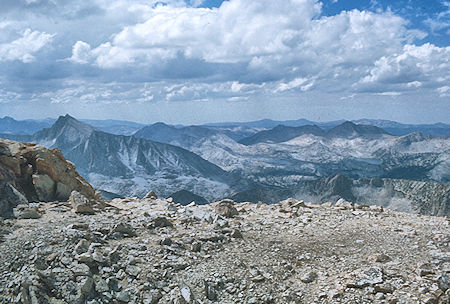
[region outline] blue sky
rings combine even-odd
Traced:
[[[413,123],[450,122],[450,0],[355,1],[333,0],[287,0],[283,1],[255,0],[204,1],[102,0],[85,1],[63,0],[3,0],[0,4],[0,116],[8,115],[19,119],[53,117],[67,113],[80,118],[108,118],[132,120],[147,123],[159,121],[187,124],[222,121],[247,121],[265,118],[280,119],[306,118],[316,120],[379,118]]]

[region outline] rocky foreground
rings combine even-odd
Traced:
[[[89,200],[83,201],[83,195],[73,192],[69,203],[50,202],[17,206],[14,210],[17,219],[1,220],[0,267],[0,303],[298,303],[449,303],[450,250],[448,245],[450,233],[448,218],[423,216],[395,212],[377,207],[357,206],[341,201],[336,205],[314,205],[294,200],[268,205],[227,201],[203,206],[173,204],[171,199],[158,199],[151,193],[144,199],[113,200],[101,209],[78,208],[80,202],[88,206]]]

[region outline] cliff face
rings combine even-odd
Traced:
[[[57,149],[49,149],[33,144],[22,143],[6,140],[0,140],[0,217],[7,217],[12,215],[12,208],[22,203],[33,202],[67,201],[72,191],[75,190],[92,199],[100,199],[95,191],[77,172],[74,165],[63,157],[62,153]]]

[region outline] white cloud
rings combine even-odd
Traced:
[[[450,75],[448,71],[450,71],[450,47],[438,47],[428,43],[421,46],[409,45],[405,45],[400,53],[389,56],[384,56],[375,62],[368,75],[361,79],[362,85],[384,86],[388,85],[392,86],[417,87],[426,84],[429,86],[435,86],[442,82],[446,83],[450,82]]]
[[[389,12],[344,11],[334,16],[320,17],[321,3],[315,0],[289,0],[280,5],[276,2],[267,0],[251,1],[231,0],[225,2],[218,8],[211,9],[188,6],[177,3],[165,6],[137,4],[128,10],[140,16],[142,22],[125,26],[108,41],[92,47],[79,41],[73,46],[72,61],[80,63],[92,63],[101,68],[130,68],[159,66],[172,60],[200,60],[206,63],[232,64],[241,63],[249,70],[240,70],[241,75],[247,72],[252,82],[279,81],[292,78],[291,83],[280,84],[276,91],[280,93],[296,87],[303,91],[314,89],[329,91],[349,91],[367,88],[368,84],[382,81],[382,69],[388,67],[393,57],[403,52],[405,43],[412,43],[415,38],[423,38],[426,34],[420,31],[407,29],[408,21]],[[419,74],[410,73],[410,77],[404,80],[403,89],[417,88],[422,79]],[[234,71],[229,75],[222,70],[217,70],[224,79],[236,82],[231,90],[241,90]],[[302,79],[314,79],[313,83],[295,84]],[[167,73],[173,74],[174,65],[167,65]],[[440,56],[436,64],[446,59]],[[427,82],[433,82],[432,74]],[[386,77],[393,74],[388,72]]]
[[[19,60],[25,63],[31,62],[35,60],[33,54],[39,51],[46,45],[52,41],[54,35],[45,33],[46,32],[33,31],[30,29],[26,29],[23,33],[22,37],[15,40],[9,43],[0,44],[0,61],[10,61]]]
[[[72,56],[70,60],[76,63],[85,64],[89,62],[91,58],[91,48],[89,44],[85,42],[81,41],[77,41],[72,50]]]
[[[304,84],[309,80],[306,78],[296,78],[291,81],[287,83],[280,83],[274,92],[283,92],[287,90],[291,90],[292,89],[301,87],[302,88],[306,87],[307,89],[308,85],[302,86]]]
[[[400,92],[379,92],[381,93],[377,93],[377,95],[384,96],[399,96],[403,94]]]
[[[178,104],[171,101],[211,100],[219,102],[256,100],[262,104],[271,100],[327,100],[349,102],[369,96],[371,100],[392,100],[388,96],[413,102],[412,94],[446,102],[449,92],[449,49],[430,44],[416,45],[427,33],[411,28],[415,23],[407,21],[408,15],[396,15],[388,10],[361,11],[356,9],[329,16],[330,10],[321,15],[321,0],[287,0],[283,1],[263,0],[227,0],[218,9],[199,8],[201,0],[167,0],[165,5],[157,5],[158,0],[94,0],[87,2],[41,0],[24,7],[25,0],[5,2],[16,8],[1,11],[0,34],[1,88],[22,93],[21,97],[1,95],[4,100],[52,100],[57,107],[84,102],[84,106],[121,103],[150,104]],[[34,61],[27,69],[18,69],[19,63]],[[438,22],[447,22],[444,15]],[[23,77],[23,81],[16,81],[18,77]],[[375,8],[382,7],[373,2]],[[57,32],[57,36],[46,34]]]
[[[446,86],[448,85],[441,87],[440,86],[437,90],[439,94],[441,97],[445,97],[450,96],[450,86]]]
[[[308,28],[312,19],[320,13],[320,3],[314,0],[290,0],[282,5],[276,2],[267,0],[255,1],[234,0],[225,2],[218,8],[211,9],[203,8],[159,6],[146,11],[147,18],[145,22],[126,27],[114,36],[111,42],[103,44],[92,52],[105,53],[115,53],[108,57],[109,64],[101,60],[103,66],[119,66],[125,63],[135,62],[137,58],[145,57],[150,60],[154,56],[161,56],[165,58],[173,58],[179,51],[189,58],[199,58],[209,62],[231,63],[249,60],[253,57],[289,52],[301,32]]]

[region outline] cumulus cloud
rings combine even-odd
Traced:
[[[437,86],[441,83],[446,83],[450,82],[450,75],[448,72],[450,69],[450,47],[438,47],[428,43],[421,46],[409,45],[405,45],[400,53],[389,56],[384,56],[375,62],[368,75],[361,79],[361,84],[374,88],[379,87],[386,87],[386,86],[402,88],[409,87],[419,87],[425,84],[429,86]]]
[[[85,42],[81,41],[77,41],[75,45],[73,46],[72,51],[72,56],[70,60],[76,63],[85,64],[89,62],[91,57],[91,48],[89,44]]]
[[[295,88],[299,88],[303,91],[305,91],[309,89],[313,84],[313,82],[308,83],[310,84],[304,84],[309,80],[306,78],[296,78],[291,81],[287,83],[280,83],[274,92],[283,92],[287,90],[290,90]]]
[[[233,0],[224,2],[219,8],[199,8],[187,5],[137,5],[132,10],[140,12],[143,21],[136,24],[128,25],[113,35],[111,40],[92,47],[79,41],[73,47],[71,61],[82,64],[91,63],[103,69],[132,68],[143,65],[153,71],[162,71],[164,77],[171,77],[173,69],[181,70],[186,67],[194,72],[190,60],[199,60],[205,67],[197,76],[205,77],[218,72],[223,79],[244,82],[266,82],[287,80],[275,90],[278,94],[294,88],[306,91],[314,88],[325,91],[338,91],[359,90],[371,82],[376,82],[384,61],[403,51],[403,46],[425,36],[423,31],[407,29],[408,21],[389,12],[345,11],[333,16],[321,16],[321,2],[314,0],[289,0],[281,4],[267,0],[253,1]],[[207,68],[208,64],[242,64],[238,73],[234,70]],[[417,87],[421,77],[419,68],[415,75],[411,69],[406,87]],[[301,79],[315,79],[302,85],[296,85]],[[446,58],[440,57],[436,62]]]
[[[52,41],[54,35],[43,32],[35,31],[30,30],[32,29],[26,29],[23,33],[21,37],[9,43],[0,44],[0,61],[12,61],[17,60],[21,61],[25,63],[29,63],[35,60],[33,54],[39,51],[46,45]]]
[[[147,21],[132,26],[128,26],[114,36],[112,41],[101,45],[91,52],[99,52],[99,57],[106,53],[114,55],[108,58],[108,62],[99,58],[98,64],[105,67],[116,66],[135,61],[136,59],[145,57],[150,60],[155,56],[159,56],[165,59],[172,58],[181,52],[186,58],[200,58],[208,62],[232,63],[248,60],[254,57],[289,52],[293,43],[298,39],[301,31],[308,28],[311,20],[319,15],[321,6],[319,2],[312,0],[290,0],[282,4],[268,0],[254,1],[234,0],[225,2],[218,8],[211,9],[203,8],[158,6],[146,12]]]
[[[367,10],[357,9],[335,13],[334,9],[341,6],[317,0],[287,0],[280,2],[269,0],[229,0],[214,8],[201,7],[211,2],[199,0],[94,0],[87,2],[75,2],[71,0],[10,0],[2,4],[0,27],[0,79],[1,99],[13,102],[19,98],[26,100],[50,100],[55,106],[81,102],[85,105],[113,103],[171,104],[175,101],[259,101],[298,99],[314,96],[318,100],[357,101],[363,96],[382,99],[407,99],[411,92],[443,100],[449,96],[449,48],[421,42],[432,27],[444,34],[448,11],[443,12],[434,20],[441,23],[417,29],[415,21],[408,20],[408,14],[397,15],[398,10],[383,10],[381,4],[366,5]],[[334,10],[326,11],[332,5]]]

